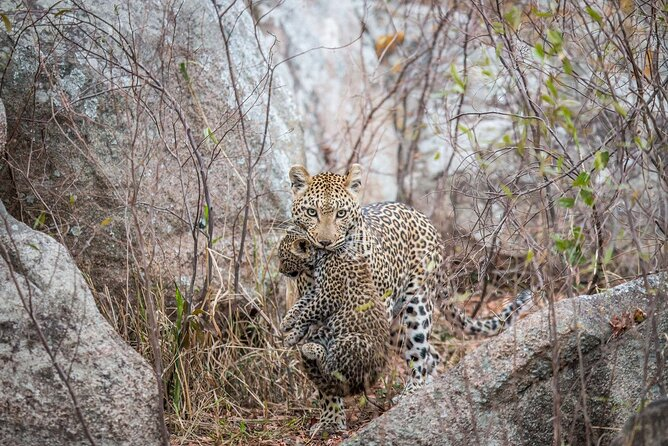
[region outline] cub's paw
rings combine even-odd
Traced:
[[[284,332],[288,332],[294,328],[298,320],[299,312],[297,304],[288,310],[280,324],[280,329]]]
[[[287,315],[286,316],[281,322],[279,327],[282,332],[288,332],[293,328],[295,324],[295,320]]]
[[[287,334],[287,335],[285,339],[285,345],[289,347],[291,347],[299,343],[304,336],[305,335],[305,331],[296,329],[291,331]]]
[[[314,361],[325,356],[326,352],[325,348],[321,345],[313,342],[309,342],[301,346],[300,350],[302,357],[308,360]]]

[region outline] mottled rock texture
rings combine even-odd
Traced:
[[[37,1],[26,4],[0,0],[0,8],[12,25],[11,32],[0,32],[0,67],[4,72],[0,92],[8,117],[7,157],[0,161],[0,197],[12,215],[31,225],[43,214],[41,228],[57,235],[72,253],[78,266],[91,277],[96,289],[122,293],[127,289],[128,243],[135,243],[137,230],[144,230],[153,270],[168,283],[190,284],[193,252],[201,253],[204,244],[193,247],[192,232],[204,212],[203,175],[205,171],[211,200],[211,220],[218,249],[233,259],[238,251],[247,201],[250,205],[248,227],[262,233],[287,217],[290,198],[287,172],[291,164],[303,162],[302,134],[297,116],[279,75],[270,71],[272,38],[254,29],[252,15],[243,2],[220,3],[217,9],[212,1],[173,2],[165,0],[122,2],[87,0],[76,3]],[[179,114],[185,119],[202,161],[201,168]],[[135,209],[139,220],[133,221],[131,208]],[[256,242],[250,235],[245,242]]]
[[[98,445],[163,445],[160,428],[158,389],[155,375],[145,360],[125,343],[99,313],[87,284],[65,248],[51,237],[33,230],[10,216],[0,201],[0,365],[0,444],[24,446],[35,445],[65,446],[90,444],[75,411],[73,399],[56,368],[57,364],[68,382],[88,430]]]
[[[556,304],[556,336],[550,334],[549,308],[534,313],[497,338],[488,341],[421,392],[405,399],[385,414],[372,422],[346,443],[350,445],[450,445],[473,444],[498,445],[536,445],[551,444],[553,439],[554,395],[559,397],[558,407],[562,440],[569,444],[609,444],[630,415],[640,407],[644,388],[648,401],[661,397],[668,386],[665,358],[661,353],[666,350],[668,274],[648,276],[649,290],[641,278],[600,294],[563,300]],[[610,319],[640,309],[647,313],[647,319],[614,337]],[[555,340],[558,353],[557,380],[552,356]]]
[[[612,442],[613,446],[664,446],[668,445],[668,398],[664,398],[659,400],[652,402],[639,413],[632,416],[624,426],[622,433]]]

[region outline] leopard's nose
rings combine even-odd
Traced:
[[[325,248],[331,244],[333,242],[324,240],[319,242],[323,247],[324,248]]]

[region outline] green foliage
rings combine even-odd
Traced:
[[[570,197],[563,197],[558,200],[558,203],[561,207],[569,209],[573,207],[575,203],[575,199]]]
[[[586,205],[590,207],[592,207],[594,203],[594,194],[591,190],[586,188],[582,188],[580,191],[580,196],[583,200]]]
[[[179,65],[179,70],[183,78],[187,84],[190,84],[190,77],[187,70],[187,63],[185,62],[180,62]]]
[[[455,83],[455,87],[454,90],[458,93],[463,94],[466,90],[466,84],[465,80],[461,78],[454,64],[450,64],[450,74],[452,78]]]
[[[582,251],[583,243],[585,239],[582,231],[582,227],[578,226],[573,226],[569,235],[565,237],[556,234],[552,236],[554,243],[554,247],[557,252],[563,255],[568,263],[573,266],[579,265],[585,262],[585,258]]]
[[[594,168],[599,171],[603,169],[607,166],[609,159],[609,152],[607,151],[600,150],[596,152],[594,162]]]
[[[39,215],[35,220],[33,224],[33,229],[39,229],[43,227],[45,223],[46,219],[46,212],[42,211]]]
[[[590,6],[585,6],[585,10],[590,17],[597,23],[602,26],[602,18],[601,14]]]
[[[12,29],[12,24],[10,20],[6,14],[2,13],[0,13],[0,18],[2,21],[8,34],[11,33]]]
[[[563,33],[560,31],[552,29],[547,30],[547,41],[551,44],[552,48],[551,55],[557,55],[562,51],[563,47]]]
[[[585,187],[589,186],[590,182],[590,176],[588,173],[583,171],[583,172],[579,173],[575,180],[574,180],[572,185],[575,187]]]
[[[503,17],[506,22],[511,28],[514,31],[518,30],[521,23],[521,12],[518,7],[513,5],[509,10]]]
[[[371,300],[369,301],[356,307],[355,310],[359,312],[364,312],[369,310],[375,306],[375,303]]]
[[[207,127],[204,132],[205,137],[209,139],[211,141],[216,145],[219,143],[218,139],[216,138],[215,133],[210,129],[212,128]]]

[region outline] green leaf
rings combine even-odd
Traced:
[[[558,200],[559,207],[560,206],[569,209],[573,207],[575,202],[575,199],[570,197],[563,197]]]
[[[633,138],[633,140],[637,147],[643,150],[646,150],[648,147],[648,142],[646,139],[639,136],[637,136]]]
[[[179,69],[186,83],[190,83],[190,80],[189,75],[187,71],[187,67],[186,62],[183,62],[179,63]]]
[[[176,328],[180,331],[182,323],[182,319],[185,306],[185,300],[182,295],[178,286],[178,285],[174,284],[176,285],[175,296],[177,314],[176,323]]]
[[[12,30],[12,24],[10,20],[6,14],[2,13],[0,13],[0,18],[2,21],[6,29],[7,33],[10,33]]]
[[[464,80],[460,77],[454,64],[450,64],[450,74],[454,81],[456,85],[455,90],[459,93],[464,93],[465,91],[466,84]]]
[[[67,13],[71,11],[73,9],[69,8],[65,8],[61,9],[53,16],[58,17]]]
[[[218,141],[214,133],[211,129],[212,128],[207,127],[204,132],[206,138],[210,139],[213,143],[217,145],[218,143]]]
[[[507,185],[502,183],[500,186],[501,189],[508,198],[512,198],[513,196],[513,194],[511,190]]]
[[[513,30],[517,30],[521,22],[521,13],[518,7],[512,6],[508,12],[503,16],[505,20],[508,24]]]
[[[369,301],[356,307],[355,310],[359,312],[363,312],[367,311],[372,308],[373,308],[375,304],[374,304],[373,300],[371,300]]]
[[[588,186],[590,182],[590,175],[586,172],[581,172],[573,182],[573,186],[576,187],[580,187],[580,188]]]
[[[614,108],[618,114],[622,116],[622,117],[626,117],[627,116],[627,112],[616,100],[613,104]]]
[[[331,373],[333,377],[337,379],[342,382],[346,382],[344,375],[338,370]]]
[[[550,94],[551,98],[557,98],[558,94],[557,90],[554,84],[552,76],[549,76],[546,81],[546,85]]]
[[[534,45],[535,54],[541,59],[541,60],[545,58],[545,50],[543,45],[539,42]]]
[[[573,69],[570,60],[566,57],[564,57],[562,61],[563,66],[565,74],[572,75],[573,73]]]
[[[614,250],[614,246],[610,245],[605,250],[602,262],[605,266],[611,262]]]
[[[595,199],[593,192],[591,190],[584,188],[583,187],[580,191],[580,195],[587,206],[592,207],[594,203]]]
[[[436,151],[433,158],[434,158],[435,161],[438,161],[439,160],[441,156],[441,152],[440,151]]]
[[[600,25],[602,24],[602,17],[600,13],[599,13],[590,6],[585,6],[585,10],[589,15],[592,19]]]
[[[28,242],[27,245],[35,250],[39,252],[41,252],[40,248],[35,244],[31,242]]]
[[[561,172],[563,170],[564,162],[564,157],[562,156],[560,156],[557,160],[556,168],[558,172]]]
[[[554,106],[556,104],[554,100],[549,96],[544,94],[545,95],[541,95],[541,98],[547,103]]]
[[[77,196],[72,194],[69,197],[69,202],[70,206],[74,206],[75,202],[76,202]]]
[[[46,214],[43,210],[35,220],[33,225],[33,229],[37,229],[45,225]]]
[[[569,249],[573,246],[573,241],[569,239],[564,239],[557,235],[556,234],[553,238],[555,242],[555,247],[558,252],[564,252]]]
[[[554,16],[553,12],[547,10],[545,11],[535,10],[534,12],[537,18],[550,18]]]
[[[550,28],[547,32],[547,37],[548,41],[556,48],[554,49],[558,51],[557,48],[561,48],[561,46],[563,43],[563,34],[559,31],[551,29]]]
[[[495,49],[495,54],[498,60],[499,58],[500,60],[503,50],[503,43],[500,39],[496,44]]]
[[[503,35],[504,33],[504,28],[503,23],[496,21],[495,21],[491,23],[493,30],[498,34]]]
[[[596,152],[594,162],[594,167],[596,170],[600,170],[604,169],[607,165],[609,160],[609,152],[600,150]]]
[[[530,248],[527,252],[525,260],[525,264],[529,264],[533,259],[535,256],[535,254],[533,250],[531,249]]]

